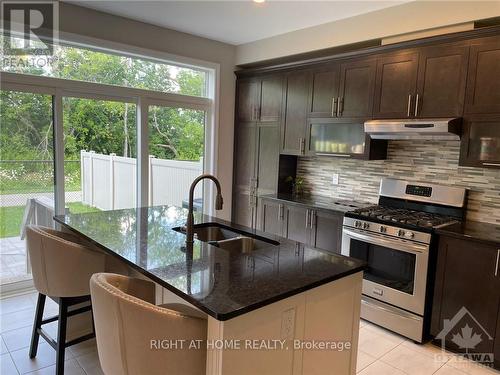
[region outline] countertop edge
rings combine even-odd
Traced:
[[[451,225],[436,229],[436,233],[439,235],[451,237],[464,240],[477,242],[488,245],[493,246],[500,246],[500,240],[489,238],[479,235],[473,235],[457,231],[456,228],[457,225],[465,225],[463,224],[453,224]],[[473,224],[478,225],[486,225],[490,226],[500,227],[494,224],[481,222],[472,222]],[[467,222],[464,224],[467,225]]]
[[[268,195],[263,195],[259,197],[262,199],[272,200],[274,201],[285,202],[288,204],[305,207],[312,207],[315,209],[327,212],[334,213],[344,216],[346,212],[357,209],[355,207],[350,207],[347,209],[340,209],[341,206],[337,207],[325,207],[320,204],[316,204],[313,202],[308,203],[285,198],[281,197],[274,196],[272,193]],[[367,202],[357,202],[364,205],[367,207],[373,205],[373,203]],[[332,202],[336,200],[332,198]]]

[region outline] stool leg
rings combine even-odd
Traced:
[[[44,307],[46,298],[47,297],[39,292],[37,303],[34,321],[30,348],[29,357],[32,358],[36,357],[37,353],[38,346],[39,340],[39,336],[40,336],[38,331],[41,327],[41,323],[43,318]]]
[[[65,298],[61,298],[59,305],[59,314],[58,331],[57,338],[56,361],[56,375],[64,375],[64,368],[66,340],[67,318],[68,310],[68,306],[66,302]]]

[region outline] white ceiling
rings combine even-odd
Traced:
[[[258,4],[250,0],[238,1],[127,1],[109,0],[105,1],[83,0],[65,0],[82,6],[168,28],[228,43],[238,45],[309,27],[359,15],[408,2],[408,0],[388,1],[290,1],[268,0],[264,3]]]

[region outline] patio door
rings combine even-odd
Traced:
[[[35,223],[39,225],[52,226],[52,216],[54,211],[55,187],[53,131],[54,127],[53,114],[53,95],[2,90],[0,104],[0,251],[1,255],[0,284],[2,291],[7,290],[15,284],[29,284],[31,277],[28,265],[23,230],[25,224]]]

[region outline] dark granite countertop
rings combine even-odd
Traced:
[[[473,221],[467,221],[463,223],[457,223],[437,229],[437,233],[440,234],[459,238],[479,241],[494,246],[500,246],[500,225],[486,223]]]
[[[363,270],[366,264],[358,260],[314,249],[286,239],[262,233],[218,219],[197,214],[195,223],[215,222],[242,232],[250,233],[262,240],[273,241],[276,245],[261,241],[259,248],[249,253],[233,250],[227,250],[196,240],[192,249],[185,249],[185,235],[171,229],[185,223],[187,210],[171,206],[158,206],[146,208],[118,210],[60,216],[55,217],[57,222],[89,240],[110,254],[124,261],[132,267],[218,320],[226,320],[307,290]]]
[[[302,195],[298,197],[291,194],[284,194],[280,193],[280,194],[263,195],[262,198],[272,199],[274,200],[285,201],[289,203],[306,206],[329,211],[335,211],[343,213],[357,209],[374,205],[373,203],[339,199],[318,195]]]

